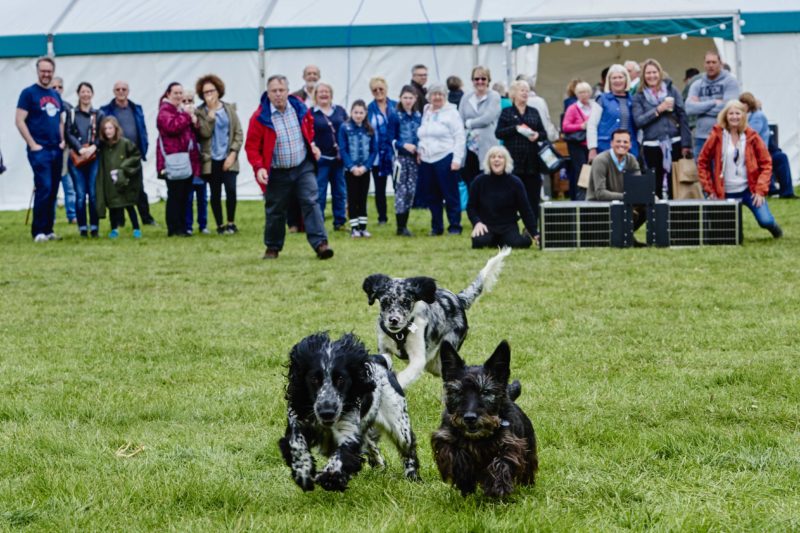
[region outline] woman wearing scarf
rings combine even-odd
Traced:
[[[646,168],[655,169],[655,193],[661,199],[673,198],[671,172],[673,161],[683,157],[692,158],[691,135],[681,95],[672,85],[671,80],[665,79],[662,67],[655,59],[647,59],[643,64],[643,81],[638,87],[633,99],[633,113],[635,124],[642,132],[642,153]],[[668,194],[664,193],[663,184],[666,179]]]
[[[775,239],[783,236],[783,232],[768,208],[766,197],[768,193],[772,170],[772,162],[767,147],[756,131],[748,126],[746,106],[737,100],[730,100],[718,115],[717,122],[703,146],[697,160],[698,176],[709,199],[738,199],[753,212],[759,226],[769,231]]]
[[[378,214],[378,224],[385,224],[387,220],[386,185],[388,176],[392,175],[394,156],[393,143],[398,125],[398,118],[396,113],[397,102],[388,98],[388,88],[386,80],[381,77],[373,77],[369,83],[374,99],[368,106],[368,120],[375,133],[378,150],[378,156],[373,163],[372,172],[375,189],[375,201]]]

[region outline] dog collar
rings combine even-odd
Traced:
[[[398,347],[399,352],[399,357],[404,360],[408,359],[408,354],[405,347],[405,344],[408,334],[414,332],[419,328],[413,321],[400,331],[395,333],[388,330],[381,320],[379,324],[383,332],[388,336],[394,340]]]
[[[501,427],[510,427],[510,425],[511,425],[509,421],[505,419],[501,419],[500,424]]]

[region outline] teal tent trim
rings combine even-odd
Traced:
[[[742,13],[741,18],[745,21],[745,25],[741,29],[743,34],[747,35],[754,34],[785,33],[800,33],[800,11],[788,11],[786,12],[756,13]]]
[[[47,54],[47,35],[16,35],[14,36],[0,36],[0,57],[4,58],[21,57],[37,57]]]
[[[517,24],[513,24],[512,48],[545,42],[544,37],[577,39],[584,38],[595,38],[601,36],[630,35],[678,35],[684,32],[695,32],[703,28],[708,28],[706,37],[720,37],[729,40],[733,38],[732,23],[732,17],[710,17],[702,18],[649,19],[643,20],[609,20],[585,22],[570,22]],[[722,24],[727,25],[724,31],[718,27]],[[526,36],[527,32],[532,34],[530,40]],[[691,35],[700,36],[696,33]]]
[[[472,27],[470,22],[460,22],[421,24],[404,24],[351,26],[321,26],[265,28],[264,36],[266,50],[309,48],[386,46],[447,45],[472,44]]]
[[[219,51],[258,50],[258,28],[253,28],[233,29],[183,30],[123,32],[105,33],[56,34],[54,38],[54,48],[56,56],[139,53]]]
[[[504,39],[504,25],[502,21],[481,21],[478,26],[478,36],[481,44],[501,43]]]

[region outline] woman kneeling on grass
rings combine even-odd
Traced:
[[[747,126],[747,107],[737,100],[730,100],[718,115],[717,122],[702,148],[697,161],[698,175],[709,199],[738,199],[752,211],[759,225],[770,232],[774,238],[782,237],[783,233],[769,209],[766,200],[772,175],[772,161],[766,146],[756,131]]]
[[[133,229],[133,237],[137,239],[142,238],[135,207],[142,185],[141,154],[135,144],[122,136],[122,128],[115,117],[105,117],[100,124],[101,140],[98,158],[99,164],[96,180],[96,199],[98,218],[105,218],[106,207],[108,208],[111,227],[109,238],[114,239],[119,236],[118,228],[124,220],[123,208],[127,210]]]
[[[502,146],[494,146],[489,149],[483,164],[484,172],[473,180],[470,187],[467,214],[473,225],[472,235],[472,248],[507,246],[519,248],[529,248],[533,240],[531,235],[536,233],[536,219],[527,197],[525,186],[519,178],[511,174],[513,170],[513,161],[507,149]],[[526,231],[520,234],[517,224],[517,218],[522,218]]]

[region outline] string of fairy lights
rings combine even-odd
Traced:
[[[568,37],[530,32],[520,29],[509,27],[507,31],[507,38],[502,45],[508,48],[512,46],[511,40],[514,34],[521,35],[529,41],[535,38],[542,41],[546,44],[561,42],[566,46],[570,46],[575,42],[582,42],[583,47],[588,48],[595,44],[600,44],[606,48],[610,47],[615,44],[620,44],[624,47],[628,47],[633,43],[640,43],[644,46],[648,46],[652,43],[659,42],[667,45],[671,39],[687,40],[690,36],[707,36],[710,30],[717,30],[724,31],[728,29],[728,24],[720,23],[678,33],[640,37],[593,39],[573,39]],[[746,38],[741,33],[737,36],[740,41]],[[740,18],[739,25],[744,26],[746,21]]]

